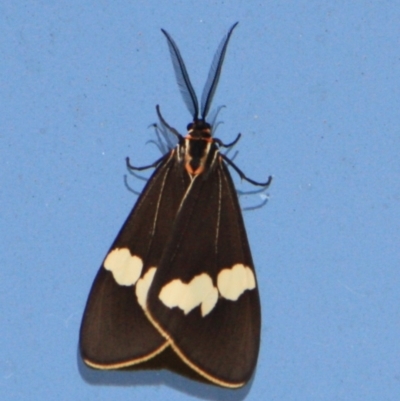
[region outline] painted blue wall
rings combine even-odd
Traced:
[[[370,401],[400,399],[400,234],[399,30],[400,2],[354,1],[179,1],[25,1],[4,1],[0,6],[1,33],[0,94],[0,216],[0,391],[4,400],[158,400],[209,399]],[[95,372],[83,367],[77,353],[79,323],[91,284],[102,259],[137,198],[124,186],[125,158],[128,154],[135,165],[147,165],[160,156],[156,147],[146,142],[155,137],[148,126],[156,120],[155,105],[159,103],[166,119],[183,133],[190,118],[177,88],[162,27],[168,30],[179,45],[195,87],[201,92],[214,52],[227,29],[237,20],[241,21],[233,35],[214,105],[224,105],[217,136],[227,143],[242,133],[235,162],[252,178],[261,180],[273,174],[267,206],[244,214],[258,275],[263,311],[262,344],[257,371],[252,384],[236,393],[196,383],[167,372],[112,373]],[[240,197],[244,207],[261,201],[258,195]],[[129,176],[129,185],[139,190],[143,183]],[[239,190],[252,189],[236,177]]]

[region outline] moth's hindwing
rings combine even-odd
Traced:
[[[184,362],[204,377],[216,384],[228,387],[239,387],[249,380],[255,367],[259,348],[261,319],[259,298],[254,268],[242,217],[235,189],[229,171],[219,155],[214,167],[205,173],[195,177],[176,218],[171,236],[165,249],[148,295],[147,312],[149,318],[162,334],[171,341],[171,346]]]
[[[152,277],[160,263],[160,259],[171,230],[176,212],[185,190],[184,176],[175,156],[175,149],[162,160],[148,182],[132,211],[124,224],[105,259],[93,283],[84,314],[80,332],[80,348],[83,359],[90,366],[101,369],[112,369],[124,367],[146,361],[160,352],[168,345],[165,340],[144,315],[145,300]]]

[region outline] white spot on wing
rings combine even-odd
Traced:
[[[216,304],[218,300],[218,291],[216,287],[212,286],[212,287],[207,295],[204,299],[201,305],[201,311],[202,317],[206,316],[209,312],[210,313]]]
[[[177,306],[180,304],[180,300],[183,295],[186,295],[186,285],[180,279],[175,279],[168,283],[167,285],[163,286],[162,290],[160,291],[159,298],[167,307],[172,308]]]
[[[201,305],[201,312],[203,317],[209,313],[214,307],[218,299],[218,290],[213,285],[211,278],[207,274],[203,273],[195,277],[188,283],[184,283],[179,279],[174,279],[163,287],[159,295],[159,299],[169,308],[178,307],[183,310],[186,315],[197,306]]]
[[[241,264],[236,264],[231,268],[226,268],[221,271],[218,275],[217,282],[218,289],[222,297],[232,301],[236,301],[246,290],[250,290],[256,288],[255,276],[250,268]]]
[[[151,267],[142,278],[137,281],[136,288],[136,294],[138,301],[138,302],[143,309],[146,309],[147,295],[154,277],[154,275],[156,271],[156,267]]]
[[[125,248],[116,248],[109,253],[106,258],[103,265],[105,269],[111,271],[116,282],[120,285],[126,286],[130,286],[134,285],[139,278],[141,274],[143,266],[143,262],[139,257],[135,255],[131,256],[129,249]]]

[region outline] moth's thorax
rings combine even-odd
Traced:
[[[207,123],[203,121],[195,121],[187,126],[188,131],[180,150],[181,155],[183,160],[184,166],[188,174],[192,176],[196,176],[202,174],[207,168],[207,164],[211,153],[215,153],[218,149],[212,137],[211,130],[211,126]]]

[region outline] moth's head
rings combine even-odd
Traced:
[[[199,120],[195,120],[187,125],[187,135],[194,139],[199,138],[209,138],[211,137],[212,129],[211,125],[205,121],[201,119]]]

